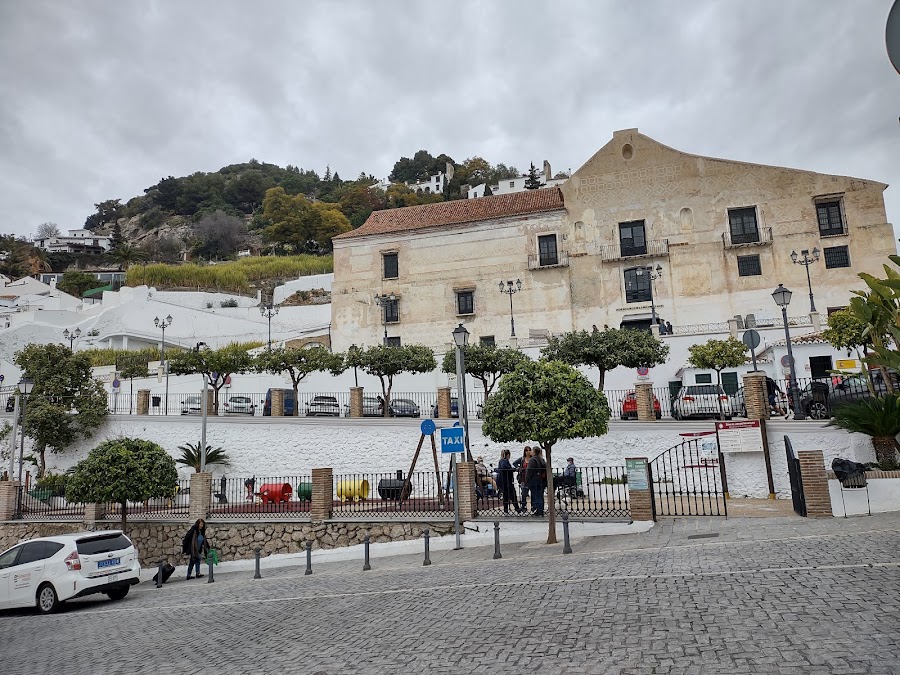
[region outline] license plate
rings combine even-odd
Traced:
[[[114,582],[118,580],[119,576],[118,574],[113,574],[106,577],[106,578],[108,582]]]
[[[115,566],[120,564],[122,558],[113,558],[111,559],[99,561],[97,565],[98,569],[102,569]]]

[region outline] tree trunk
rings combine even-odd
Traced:
[[[894,387],[888,369],[883,366],[880,366],[879,369],[882,375],[883,380],[888,394],[894,394]]]
[[[897,461],[897,454],[900,449],[896,439],[891,436],[874,436],[872,440],[875,452],[877,462],[881,465],[887,465]]]
[[[554,479],[552,469],[551,455],[552,445],[548,443],[544,447],[546,458],[547,488],[546,503],[548,518],[548,535],[547,544],[556,544],[558,540],[556,536],[556,507],[555,500]]]
[[[716,397],[718,402],[719,412],[719,417],[721,421],[725,419],[723,408],[722,399],[722,395],[719,391],[723,391],[721,385],[721,371],[716,369],[717,377],[717,381],[718,391],[716,393]]]
[[[38,459],[39,459],[37,472],[36,477],[38,480],[44,476],[46,465],[45,455],[46,451],[46,447],[44,444],[40,444],[37,449],[38,451]]]
[[[385,387],[384,380],[382,380],[383,400],[384,400],[383,407],[383,417],[387,418],[390,417],[390,398],[392,387],[392,379],[388,379],[387,387]]]
[[[598,390],[603,391],[605,384],[605,371],[601,369],[599,375],[599,377]]]
[[[298,406],[299,396],[298,392],[299,386],[299,382],[294,382],[293,390],[294,396],[294,403],[292,415],[296,417],[299,416],[299,404]]]

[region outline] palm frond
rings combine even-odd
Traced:
[[[199,473],[201,463],[200,442],[195,443],[187,443],[177,448],[182,452],[181,457],[177,458],[176,463],[193,468]],[[206,465],[218,464],[224,466],[230,465],[230,459],[224,449],[220,447],[216,448],[206,445]]]
[[[895,437],[900,431],[900,395],[891,395],[867,399],[854,404],[843,405],[834,409],[834,417],[828,425],[874,437]]]

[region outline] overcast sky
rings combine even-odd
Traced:
[[[699,154],[869,178],[893,184],[885,194],[889,221],[900,226],[900,79],[886,56],[883,34],[891,0],[614,1],[522,0],[427,2],[333,0],[326,2],[216,0],[104,1],[0,0],[0,232],[31,233],[47,219],[65,228],[80,227],[100,200],[133,197],[165,176],[212,170],[251,158],[324,171],[326,163],[348,180],[363,171],[385,177],[396,159],[422,148],[461,160],[474,155],[523,168],[549,159],[554,170],[577,169],[619,129],[636,127],[666,145]]]

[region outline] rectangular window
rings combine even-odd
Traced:
[[[492,347],[496,347],[495,336],[491,335],[492,336],[480,336],[480,344],[483,346]]]
[[[557,246],[557,238],[555,234],[550,235],[542,235],[538,237],[539,259],[540,266],[544,266],[557,265],[559,261]]]
[[[398,253],[385,253],[383,256],[383,278],[388,279],[395,279],[399,277],[398,257]]]
[[[384,317],[384,323],[399,323],[399,299],[383,301]]]
[[[721,375],[721,383],[726,395],[732,395],[736,393],[740,387],[738,375],[736,372],[723,372]]]
[[[515,182],[514,181],[510,181],[509,183],[509,187],[512,188],[516,187],[515,186]]]
[[[761,275],[761,269],[760,256],[756,255],[750,256],[737,256],[738,273],[740,277]]]
[[[646,255],[647,249],[645,235],[645,220],[628,222],[619,224],[619,234],[621,254],[623,256]]]
[[[824,237],[846,234],[843,218],[840,199],[832,201],[824,201],[816,203],[817,216],[820,235]]]
[[[469,315],[474,314],[474,291],[458,291],[456,295],[457,305],[457,314],[462,315]]]
[[[388,337],[386,340],[386,345],[393,347],[401,347],[401,339],[398,335],[397,337]]]
[[[755,207],[747,207],[749,208],[731,209],[728,210],[728,215],[731,239],[732,244],[739,244],[759,242],[759,232]]]
[[[633,268],[624,270],[625,292],[626,302],[630,303],[639,302],[649,302],[651,298],[650,276],[644,268]]]
[[[850,267],[849,251],[847,246],[837,246],[835,247],[827,247],[823,249],[825,264],[826,268],[830,269],[835,268],[845,268]]]
[[[695,384],[708,384],[712,383],[712,374],[695,374]]]
[[[832,358],[829,354],[825,356],[813,356],[809,357],[810,375],[812,379],[820,379],[828,377],[829,371],[833,370],[833,363]]]

